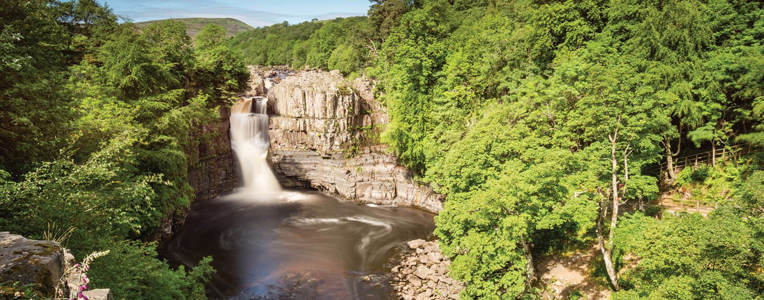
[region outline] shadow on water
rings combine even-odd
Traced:
[[[433,215],[413,208],[375,207],[343,202],[319,193],[286,191],[266,198],[235,194],[211,201],[195,204],[183,228],[166,247],[166,254],[171,261],[193,267],[203,256],[212,256],[217,273],[208,287],[208,294],[211,298],[238,299],[389,299],[394,297],[385,270],[385,264],[395,252],[409,240],[428,237],[433,231]]]

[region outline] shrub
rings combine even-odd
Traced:
[[[157,258],[156,245],[135,241],[121,241],[113,243],[110,247],[110,254],[99,259],[92,263],[90,274],[93,286],[97,288],[110,288],[116,299],[206,299],[204,291],[204,285],[214,271],[210,257],[203,258],[196,267],[188,271],[182,265],[174,270],[164,261]]]

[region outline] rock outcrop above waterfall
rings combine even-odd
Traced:
[[[340,73],[330,73],[318,71],[304,71],[292,76],[286,77],[267,91],[271,128],[271,146],[273,150],[312,150],[324,155],[334,152],[341,152],[345,146],[351,143],[356,134],[354,126],[362,126],[362,101],[352,89],[343,79]]]
[[[448,269],[450,264],[450,260],[444,256],[438,246],[437,242],[418,239],[407,242],[408,250],[403,253],[397,263],[391,270],[393,288],[400,299],[457,299],[460,292],[464,287],[464,285],[448,276]]]
[[[344,198],[365,203],[419,207],[435,213],[442,209],[442,197],[427,186],[415,183],[409,171],[399,164],[396,157],[386,152],[386,147],[376,141],[379,133],[388,121],[386,110],[374,97],[371,83],[365,76],[351,81],[347,80],[337,71],[328,72],[315,70],[291,71],[280,69],[270,71],[252,67],[253,77],[250,95],[266,95],[269,100],[268,107],[270,118],[271,162],[282,184],[287,187],[306,186],[329,192]]]

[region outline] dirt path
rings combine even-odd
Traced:
[[[594,262],[599,252],[599,248],[595,245],[589,249],[577,251],[571,255],[563,257],[553,256],[543,258],[538,267],[541,276],[540,278],[546,289],[542,294],[542,299],[568,299],[571,294],[578,293],[583,296],[581,299],[609,299],[610,295],[609,288],[598,283],[591,275]]]

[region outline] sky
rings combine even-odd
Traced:
[[[98,2],[112,8],[114,13],[135,22],[172,18],[199,17],[219,18],[226,17],[235,18],[255,27],[266,26],[285,21],[294,24],[313,19],[329,19],[341,17],[366,15],[370,2],[365,0],[212,0],[99,0]]]

